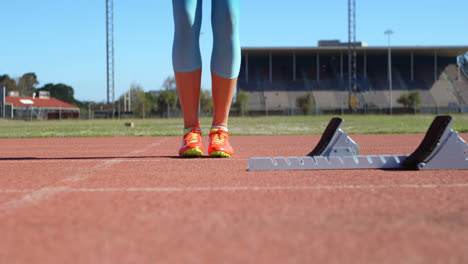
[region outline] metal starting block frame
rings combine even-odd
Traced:
[[[297,157],[253,157],[248,160],[248,171],[286,170],[336,170],[359,169],[386,169],[421,170],[468,169],[468,144],[454,131],[450,127],[454,120],[451,116],[437,116],[432,123],[419,147],[411,155],[379,155],[359,156],[360,149],[356,143],[345,133],[340,128],[343,122],[341,118],[333,118],[329,123],[317,146],[307,156]]]

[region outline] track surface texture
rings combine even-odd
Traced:
[[[0,263],[294,263],[468,263],[468,171],[382,171],[378,170],[247,172],[247,158],[255,156],[302,156],[312,150],[321,136],[233,136],[229,139],[236,152],[231,159],[181,159],[176,156],[182,137],[13,139],[0,139]],[[424,135],[351,135],[361,148],[361,154],[409,154],[416,149]],[[468,139],[468,134],[462,134],[461,138]],[[209,138],[203,137],[206,146]]]

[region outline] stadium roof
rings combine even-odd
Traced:
[[[438,56],[448,56],[455,57],[464,54],[468,51],[468,46],[391,46],[392,54],[408,55],[412,52],[417,55],[433,56],[436,51]],[[280,53],[288,53],[294,51],[301,53],[319,52],[322,54],[331,54],[342,51],[347,52],[348,48],[347,46],[328,46],[324,47],[242,47],[242,52],[257,53],[271,52]],[[385,55],[388,51],[388,46],[370,46],[366,47],[356,47],[357,53],[365,51],[369,55]]]
[[[45,99],[36,98],[28,97],[12,97],[6,96],[5,99],[5,104],[12,104],[14,108],[29,107],[46,108],[50,108],[68,110],[79,110],[79,108],[75,106],[62,101],[55,98]]]

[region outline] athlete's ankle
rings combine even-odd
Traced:
[[[216,125],[212,125],[211,128],[211,130],[215,130],[220,129],[224,131],[229,132],[227,126],[223,126],[219,125],[220,126]]]

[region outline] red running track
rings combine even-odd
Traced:
[[[236,152],[232,159],[180,159],[174,156],[181,141],[180,137],[16,139],[0,139],[0,263],[296,263],[468,263],[468,171],[381,171],[377,170],[246,172],[247,159],[252,156],[300,156],[308,153],[319,140],[319,136],[231,136],[231,142]],[[419,144],[424,135],[352,135],[353,139],[361,146],[361,154],[410,154]]]

